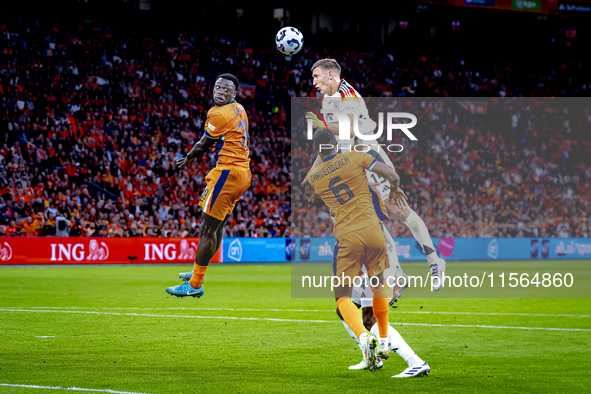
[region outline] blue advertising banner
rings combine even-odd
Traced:
[[[444,259],[461,261],[484,260],[494,260],[569,259],[591,259],[591,239],[585,238],[433,238],[437,253]],[[223,254],[222,259],[224,263],[247,262],[332,261],[335,237],[321,238],[224,238],[223,243]],[[397,252],[400,261],[424,261],[426,257],[422,248],[414,238],[395,238]]]
[[[290,249],[291,238],[224,238],[222,245],[223,251],[222,262],[227,263],[254,262],[289,262],[287,250]]]

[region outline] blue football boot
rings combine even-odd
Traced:
[[[166,291],[169,294],[179,297],[186,297],[188,296],[200,298],[204,293],[204,289],[202,284],[198,289],[194,289],[190,284],[191,283],[187,281],[180,285],[172,287],[167,288]]]

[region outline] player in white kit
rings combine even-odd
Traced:
[[[312,113],[308,113],[307,118],[319,126],[327,128],[332,131],[335,135],[339,136],[339,120],[330,110],[338,110],[347,114],[351,125],[357,115],[359,131],[363,134],[372,134],[377,124],[369,118],[368,111],[363,99],[360,95],[350,84],[340,77],[340,67],[334,59],[324,59],[315,63],[312,67],[314,86],[324,95],[322,104],[323,112],[322,120]],[[414,237],[423,248],[427,256],[431,274],[440,278],[439,282],[440,286],[435,287],[436,292],[442,287],[445,268],[445,261],[437,256],[434,245],[424,222],[408,205],[398,206],[389,202],[389,186],[385,179],[374,173],[366,171],[368,179],[391,213],[409,227]],[[405,377],[422,376],[428,374],[430,370],[428,364],[419,358],[406,343],[394,328],[389,326],[389,335],[390,349],[396,352],[408,363],[409,367],[400,374],[392,377]],[[387,242],[388,256],[390,268],[384,271],[384,278],[394,278],[390,283],[403,283],[406,281],[397,279],[406,276],[400,267],[395,249],[394,241],[388,231],[384,228]],[[362,307],[365,327],[373,333],[377,330],[377,325],[372,323],[368,317],[371,313],[372,297],[369,287],[358,292],[360,298],[352,300]],[[371,150],[364,152],[394,169],[394,167],[385,151],[381,151]],[[356,143],[352,125],[349,140],[345,141],[339,139],[339,147],[351,150]],[[392,301],[396,301],[406,286],[395,286]],[[350,369],[364,369],[368,367],[365,358],[361,363],[350,367]],[[343,321],[344,326],[354,339],[358,338]],[[318,157],[313,167],[317,166],[320,162]]]

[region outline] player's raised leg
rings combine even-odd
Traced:
[[[167,288],[166,292],[172,295],[179,297],[191,296],[200,298],[204,293],[203,284],[203,280],[210,261],[219,247],[219,242],[218,237],[219,229],[224,222],[203,212],[200,237],[196,253],[194,266],[190,280],[180,285]]]
[[[221,246],[223,237],[223,230],[226,223],[230,215],[228,214],[225,218],[223,222],[219,227],[216,235],[216,239],[217,243],[216,248],[214,254],[218,251]],[[192,270],[187,272],[181,273],[179,274],[179,278],[184,281],[189,281],[193,275],[194,271],[195,270]]]
[[[395,217],[403,222],[410,230],[416,240],[423,248],[427,257],[428,262],[431,273],[434,277],[439,277],[440,279],[439,283],[434,284],[439,285],[434,287],[435,292],[443,287],[443,280],[446,267],[446,262],[437,255],[434,245],[426,225],[424,221],[418,216],[419,215],[406,204],[403,209],[385,199],[384,202],[389,210]]]
[[[166,292],[179,297],[191,296],[200,298],[203,294],[203,280],[207,269],[211,260],[220,246],[222,241],[223,227],[229,215],[233,210],[237,202],[249,186],[251,179],[251,169],[226,165],[218,166],[207,175],[207,187],[203,194],[199,204],[203,209],[201,224],[200,238],[196,253],[194,266],[190,280],[178,286],[166,288]]]
[[[388,209],[396,218],[404,223],[411,231],[414,237],[426,253],[431,274],[440,278],[439,285],[433,288],[436,291],[443,287],[443,278],[446,264],[444,260],[438,257],[433,243],[425,222],[406,203],[402,208],[389,200],[390,187],[384,178],[372,171],[366,171],[366,176],[370,186],[374,192],[378,194]],[[382,150],[378,151],[371,150],[366,153],[391,168],[395,168],[386,152]],[[390,249],[395,248],[394,242],[389,234],[386,237]],[[398,275],[404,275],[400,268]]]
[[[428,364],[417,355],[401,336],[396,329],[389,325],[388,330],[389,349],[393,351],[406,361],[409,367],[401,373],[392,377],[411,377],[427,375],[430,370]],[[376,322],[376,324],[371,328],[370,332],[375,335],[378,335],[379,330]]]
[[[401,296],[404,290],[408,287],[409,277],[403,272],[397,255],[395,243],[389,232],[385,226],[382,226],[383,228],[387,246],[387,253],[389,268],[385,269],[383,275],[387,285],[392,289],[392,295],[389,303],[392,307],[396,303]]]

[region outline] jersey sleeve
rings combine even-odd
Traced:
[[[356,160],[362,168],[372,171],[374,166],[378,161],[372,157],[364,153],[358,152],[349,152],[348,154],[353,156],[354,160]]]
[[[225,119],[220,113],[215,113],[208,116],[207,121],[205,125],[205,133],[207,137],[214,139],[219,139],[226,132],[225,127],[227,123]]]

